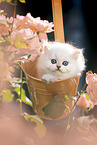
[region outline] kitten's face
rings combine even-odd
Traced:
[[[73,52],[68,52],[70,51],[63,49],[65,48],[57,48],[59,49],[55,48],[51,48],[53,49],[46,51],[46,52],[45,56],[46,55],[44,64],[46,69],[51,72],[54,73],[59,76],[60,75],[70,74],[76,70],[76,66],[75,68],[76,64],[77,58]]]

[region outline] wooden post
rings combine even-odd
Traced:
[[[55,41],[64,42],[65,42],[64,33],[63,23],[62,8],[61,0],[52,0],[52,5],[53,17],[54,27],[54,31]]]

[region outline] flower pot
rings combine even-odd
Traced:
[[[31,100],[32,100],[33,108],[36,114],[45,119],[51,119],[49,120],[56,119],[61,119],[67,117],[74,104],[74,100],[70,99],[65,100],[67,99],[63,97],[66,95],[70,97],[75,96],[78,88],[79,80],[80,77],[75,77],[70,79],[60,80],[56,81],[55,83],[47,84],[43,82],[39,79],[37,77],[36,65],[35,62],[33,64],[30,60],[29,62],[22,63],[22,68],[25,74],[27,82],[29,92]]]

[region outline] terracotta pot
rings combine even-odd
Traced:
[[[61,119],[68,116],[69,111],[71,110],[74,104],[74,100],[70,99],[66,101],[65,99],[65,101],[62,102],[63,97],[66,95],[70,97],[75,96],[78,88],[79,80],[80,77],[76,77],[69,79],[56,81],[55,83],[47,84],[43,82],[39,79],[37,78],[37,74],[35,64],[30,61],[31,62],[26,62],[22,64],[22,68],[26,76],[28,88],[31,100],[32,100],[33,106],[33,110],[34,110],[36,114],[45,119],[51,119],[49,120],[56,119]],[[63,102],[64,102],[65,109],[63,113],[63,110],[63,106],[62,106]],[[49,114],[46,115],[46,112],[48,111],[50,111]],[[62,109],[63,114],[60,111],[61,107]],[[49,109],[45,111],[44,113],[44,109],[45,109]],[[57,115],[58,110],[60,113]],[[48,105],[48,104],[50,105],[47,107],[45,107]],[[56,115],[54,118],[53,116],[56,114]],[[53,105],[53,101],[54,103],[54,108]],[[51,108],[47,108],[50,107],[51,105]],[[59,104],[58,102],[59,100]],[[50,114],[51,112],[51,116]],[[56,97],[57,96],[59,97]],[[58,108],[55,108],[56,107]]]

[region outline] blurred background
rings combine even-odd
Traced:
[[[96,8],[97,10],[96,1],[94,0],[91,1],[87,0],[62,0],[63,13],[64,29],[65,37],[65,41],[74,45],[75,47],[84,49],[84,54],[86,61],[86,70],[83,74],[80,82],[79,89],[80,91],[85,81],[85,74],[88,70],[92,70],[93,72],[97,73],[97,41],[96,43],[97,28],[96,13],[97,15]],[[32,13],[30,14],[34,17],[41,17],[42,20],[47,20],[51,22],[53,21],[52,12],[52,4],[51,0],[33,0],[26,0],[26,4],[18,3],[16,13],[20,15],[25,15],[28,13]],[[73,137],[70,139],[75,140],[76,140],[76,138],[76,137],[71,135],[74,133],[72,129],[72,134],[70,134],[70,130],[67,138],[65,137],[64,136],[64,120],[58,121],[48,121],[44,120],[46,127],[47,125],[48,132],[47,136],[42,140],[41,141],[39,140],[35,141],[37,145],[39,144],[46,145],[50,144],[53,145],[60,145],[58,144],[65,145],[70,145],[69,138],[69,137]],[[13,12],[13,6],[11,6],[8,4],[6,4],[6,11],[8,15],[8,16],[12,16]],[[50,41],[54,40],[54,36],[53,31],[52,33],[48,35],[48,37]],[[1,9],[5,9],[5,3],[1,3],[0,6]],[[80,144],[81,145],[89,145],[89,141],[88,143],[84,142],[80,142]],[[75,145],[79,144],[79,142],[75,141],[77,142],[75,144],[71,144],[73,145]],[[94,113],[96,116],[96,111],[94,107]],[[75,132],[75,135],[77,135],[77,132]],[[81,137],[79,136],[77,137],[79,138]],[[65,139],[66,141],[66,142],[64,141]],[[34,144],[35,143],[31,144],[34,145]],[[49,139],[49,143],[48,141]]]

